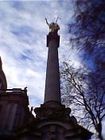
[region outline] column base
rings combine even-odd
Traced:
[[[36,108],[35,108],[34,112],[35,110],[36,117],[37,119],[44,120],[48,119],[49,121],[49,119],[52,120],[64,121],[65,120],[66,121],[67,119],[67,121],[72,119],[73,121],[77,122],[75,118],[74,117],[70,117],[71,109],[70,108],[66,108],[65,105],[63,105],[57,102],[51,101],[49,102],[47,102],[41,105],[40,107]]]

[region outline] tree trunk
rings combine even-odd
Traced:
[[[100,122],[97,126],[98,137],[100,140],[104,140],[102,134],[102,123]]]
[[[98,138],[101,140],[104,140],[102,136],[102,134],[98,134]]]

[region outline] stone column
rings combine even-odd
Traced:
[[[56,33],[58,32],[51,32],[47,35],[47,39],[48,55],[47,65],[46,76],[45,91],[45,96],[44,103],[53,101],[56,102],[61,103],[60,87],[60,82],[59,67],[58,51],[60,36]]]

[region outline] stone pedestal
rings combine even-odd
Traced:
[[[38,131],[40,135],[39,134],[39,139],[42,140],[75,140],[88,140],[92,134],[85,129],[77,124],[77,121],[75,117],[74,116],[70,116],[71,109],[69,108],[65,108],[65,106],[56,102],[48,102],[43,104],[42,103],[41,107],[37,108],[35,108],[36,118],[37,119],[36,128]]]
[[[48,102],[41,105],[41,107],[37,108],[35,108],[36,118],[40,119],[41,120],[51,119],[52,120],[66,120],[70,119],[70,116],[69,115],[71,111],[70,108],[65,108],[65,106],[61,104],[59,104],[56,102],[51,101],[53,102]]]

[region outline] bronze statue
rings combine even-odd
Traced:
[[[58,32],[58,30],[60,30],[60,28],[59,25],[57,24],[57,19],[56,22],[53,22],[49,24],[46,18],[45,17],[46,23],[49,26],[50,32]],[[58,19],[58,18],[57,18]]]

